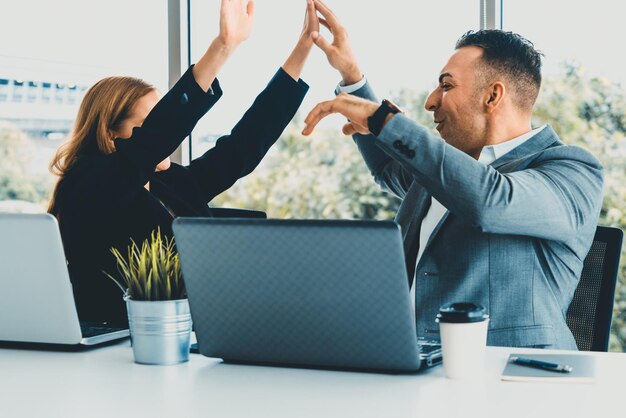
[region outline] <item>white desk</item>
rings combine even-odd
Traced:
[[[503,382],[498,379],[510,351],[533,352],[538,350],[488,348],[488,358],[485,376],[472,382],[462,382],[446,379],[440,366],[417,375],[391,375],[232,365],[193,353],[188,363],[174,366],[146,366],[134,364],[129,341],[86,352],[71,353],[24,350],[0,349],[0,417],[197,417],[467,417],[611,417],[626,416],[626,354],[610,353],[592,353],[596,360],[596,382],[592,384],[566,384]]]

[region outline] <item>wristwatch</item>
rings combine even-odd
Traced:
[[[394,103],[389,100],[384,99],[381,104],[379,108],[367,119],[368,123],[368,129],[373,135],[377,136],[380,134],[388,114],[404,113],[402,109]]]

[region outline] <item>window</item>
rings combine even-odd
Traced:
[[[23,97],[24,83],[23,81],[18,80],[14,80],[13,82],[13,86],[12,97],[14,102],[21,102]]]
[[[8,97],[9,87],[9,83],[10,81],[6,79],[0,79],[0,102],[2,102],[7,101]]]
[[[28,201],[44,210],[55,179],[48,172],[48,165],[55,151],[68,135],[85,90],[100,78],[111,75],[129,75],[142,78],[158,87],[163,92],[167,90],[167,1],[141,0],[130,2],[115,0],[94,3],[77,0],[62,0],[58,2],[24,0],[3,6],[4,19],[0,28],[0,38],[13,41],[0,43],[0,155],[14,157],[3,161],[0,176],[0,210],[17,210],[30,205],[14,201]]]
[[[301,76],[311,87],[294,121],[255,172],[218,198],[215,203],[264,209],[273,217],[368,217],[387,218],[393,215],[393,204],[387,195],[383,196],[371,180],[350,140],[341,136],[340,127],[344,122],[341,117],[331,117],[319,127],[326,130],[312,138],[304,138],[297,133],[302,127],[301,121],[317,102],[333,98],[335,86],[340,80],[339,74],[329,66],[321,51],[314,49]],[[479,1],[447,0],[444,11],[440,2],[416,2],[408,0],[389,0],[383,3],[342,0],[330,4],[347,29],[363,72],[373,84],[380,98],[397,95],[403,88],[415,96],[435,85],[440,70],[453,50],[457,38],[466,31],[479,27]],[[219,78],[225,95],[198,124],[193,134],[192,151],[195,158],[211,147],[219,136],[229,132],[287,57],[301,32],[305,6],[305,1],[291,1],[278,4],[257,2],[255,26],[251,38],[241,46],[220,73]],[[192,62],[199,58],[216,32],[219,9],[217,4],[193,0],[191,4],[191,50]],[[333,153],[351,153],[352,162],[338,162]],[[330,35],[324,28],[321,33],[329,39]],[[387,210],[378,210],[380,201]],[[352,181],[358,182],[359,186],[347,185]]]

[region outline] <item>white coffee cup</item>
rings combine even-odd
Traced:
[[[471,303],[461,302],[463,303],[453,303],[442,306],[436,320],[439,324],[442,347],[443,364],[446,377],[453,379],[470,379],[480,377],[484,371],[484,360],[489,318],[484,307]]]

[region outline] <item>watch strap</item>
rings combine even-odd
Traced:
[[[386,119],[388,114],[396,114],[400,112],[399,108],[386,99],[384,99],[378,109],[367,119],[368,125],[368,129],[373,135],[378,136],[382,130]]]

